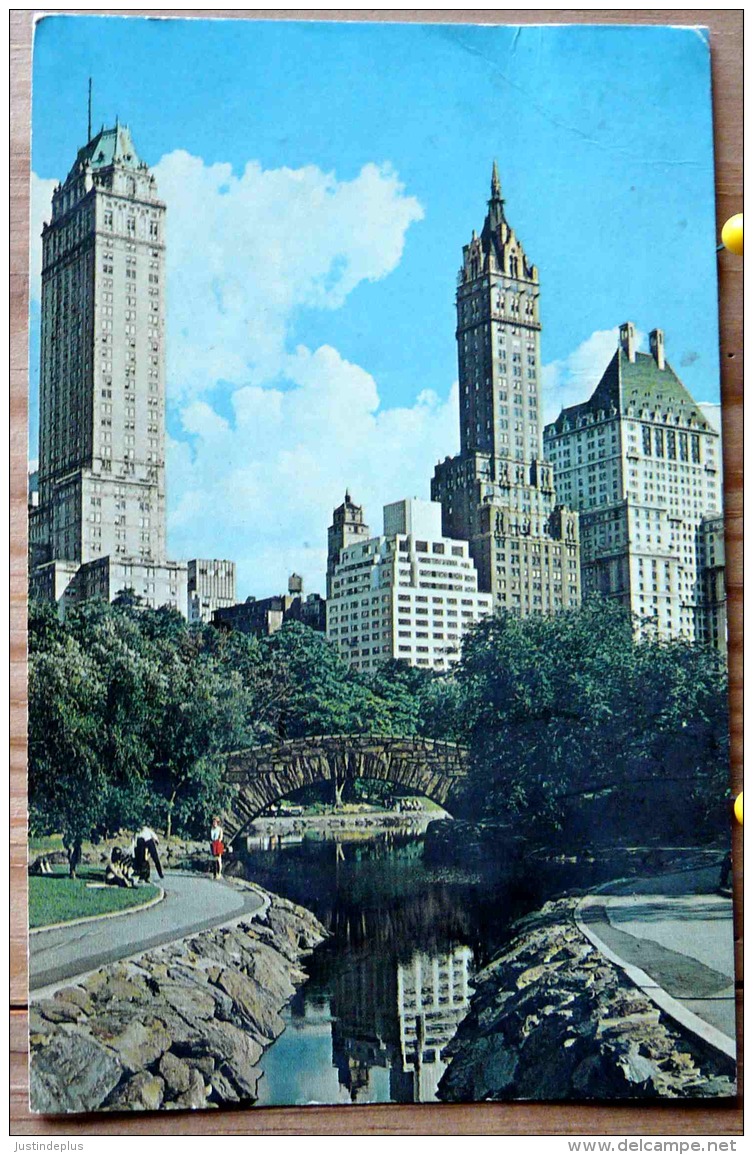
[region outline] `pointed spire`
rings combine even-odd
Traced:
[[[489,210],[485,230],[489,225],[492,229],[496,229],[505,219],[504,212],[504,200],[502,196],[501,184],[496,160],[494,160],[492,169],[491,188],[491,196],[488,202]]]
[[[495,158],[493,165],[491,183],[491,200],[502,200],[501,189],[501,184],[498,171],[497,162]]]

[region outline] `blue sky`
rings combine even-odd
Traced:
[[[546,416],[588,395],[607,361],[620,321],[633,320],[641,332],[664,327],[669,359],[698,400],[718,401],[718,348],[709,47],[704,35],[692,29],[341,24],[53,16],[38,25],[35,42],[33,116],[33,231],[38,231],[54,180],[63,179],[86,135],[86,83],[94,77],[94,127],[120,119],[130,125],[139,154],[155,169],[168,209],[168,540],[172,556],[231,556],[239,562],[239,594],[278,592],[293,567],[304,574],[309,590],[321,587],[330,514],[348,484],[378,531],[382,504],[413,493],[426,497],[435,459],[458,450],[453,293],[463,245],[483,223],[492,158],[498,159],[508,218],[540,271]],[[32,403],[36,393],[38,306],[32,302]]]

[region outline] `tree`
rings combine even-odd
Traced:
[[[633,820],[630,799],[666,799],[672,788],[693,796],[697,805],[685,815],[688,828],[699,829],[715,798],[722,797],[727,771],[726,686],[723,664],[712,650],[679,642],[671,643],[635,639],[631,616],[616,604],[596,598],[575,611],[523,619],[506,613],[484,621],[467,638],[457,676],[465,699],[472,755],[472,771],[467,802],[472,813],[522,815],[534,826],[548,830],[561,827],[575,802],[601,795],[592,812],[608,816],[612,826],[628,831]]]
[[[104,715],[105,689],[95,662],[70,636],[53,637],[46,632],[44,652],[30,652],[28,684],[29,710],[28,757],[29,824],[31,833],[61,832],[68,856],[70,873],[74,877],[83,840],[93,838],[103,827],[109,781],[101,751],[102,722]]]
[[[378,696],[356,675],[352,673],[323,634],[299,623],[289,623],[261,643],[265,659],[271,662],[281,687],[276,709],[276,729],[279,737],[293,738],[311,735],[344,734],[375,731],[384,719],[384,707]]]
[[[424,696],[435,680],[435,675],[430,671],[410,666],[407,662],[395,660],[382,663],[373,673],[364,676],[363,682],[381,703],[381,709],[374,714],[372,722],[375,731],[400,736],[409,736],[419,732],[421,721],[421,709]]]

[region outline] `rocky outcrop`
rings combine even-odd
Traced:
[[[253,1103],[261,1071],[257,1064],[264,1050],[285,1027],[279,1012],[306,977],[299,963],[325,937],[325,931],[308,911],[271,894],[265,914],[152,950],[133,961],[105,966],[78,984],[59,989],[53,997],[33,1003],[30,1013],[30,1096],[32,1110],[43,1113],[104,1110],[119,1111],[198,1108],[231,1103]]]
[[[520,922],[511,945],[476,976],[470,1010],[443,1055],[451,1060],[439,1085],[438,1096],[445,1101],[597,1099],[720,1096],[735,1094],[733,1065],[721,1056],[711,1055],[686,1038],[661,1015],[660,1011],[583,937],[572,919],[577,899],[565,899],[546,904],[541,911]]]

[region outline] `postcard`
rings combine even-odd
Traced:
[[[35,22],[32,125],[29,486],[29,1025],[31,1110],[45,1114],[330,1104],[721,1099],[736,1092],[723,491],[709,36],[694,27],[539,26],[46,15]]]

